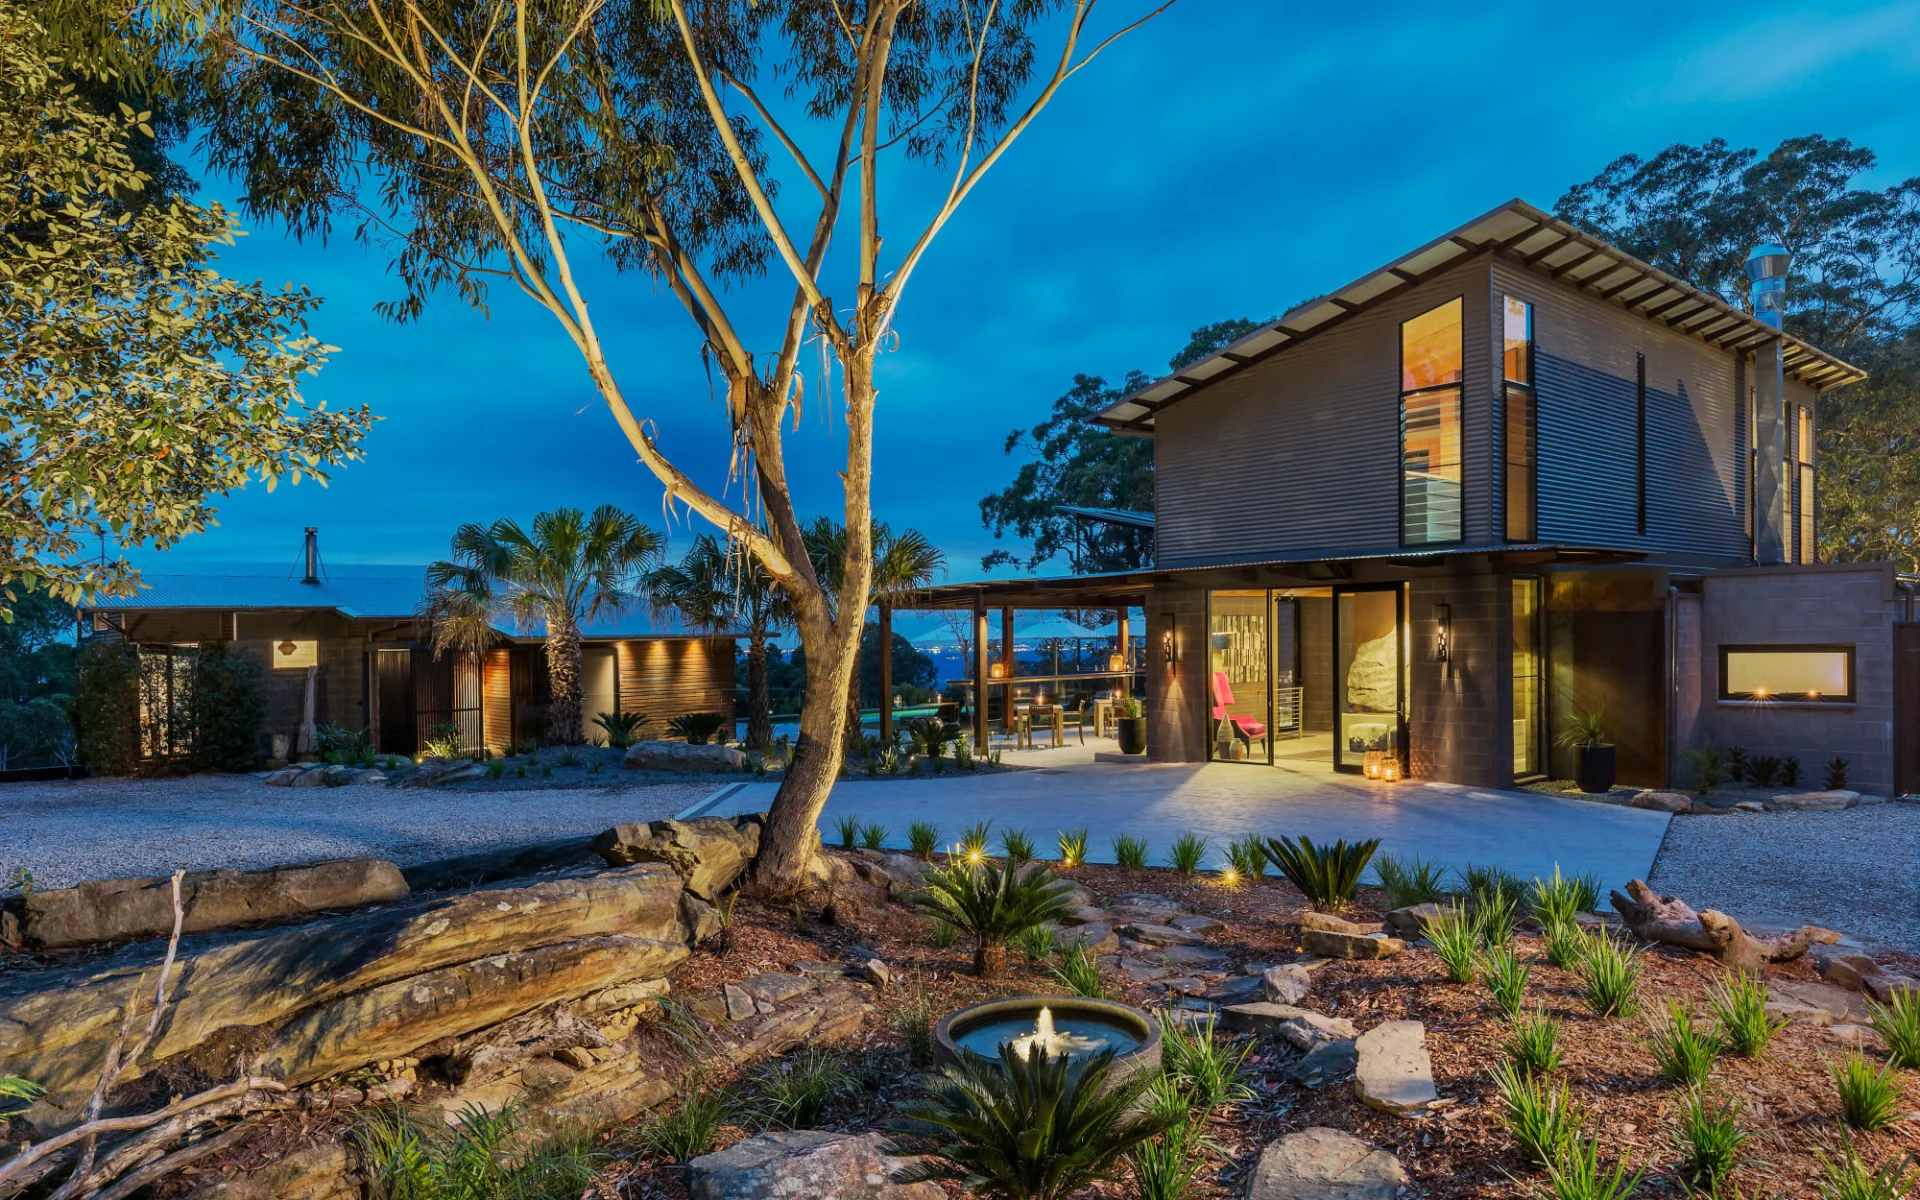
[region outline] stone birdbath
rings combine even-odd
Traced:
[[[1158,1071],[1161,1065],[1161,1036],[1158,1024],[1143,1011],[1116,1001],[1067,995],[1008,997],[981,1003],[951,1013],[936,1025],[935,1037],[945,1060],[956,1060],[965,1052],[996,1059],[1003,1044],[1012,1043],[1015,1053],[1025,1057],[1038,1048],[1073,1059],[1114,1051],[1114,1061],[1107,1086],[1113,1087],[1142,1073]]]

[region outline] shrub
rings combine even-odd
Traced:
[[[1449,982],[1460,984],[1473,982],[1478,961],[1479,945],[1472,920],[1456,902],[1434,916],[1426,918],[1422,924],[1422,935],[1431,943],[1446,969]]]
[[[1493,1068],[1492,1076],[1500,1103],[1502,1123],[1529,1161],[1542,1166],[1550,1166],[1557,1158],[1562,1148],[1575,1137],[1584,1116],[1572,1100],[1566,1084],[1562,1082],[1557,1089],[1551,1088],[1541,1077],[1520,1072],[1508,1063]]]
[[[1590,938],[1578,970],[1583,986],[1582,996],[1589,1008],[1598,1016],[1632,1017],[1639,1009],[1639,983],[1642,970],[1642,952],[1603,932]]]
[[[1460,872],[1463,886],[1472,907],[1477,908],[1489,905],[1503,907],[1516,914],[1527,887],[1516,874],[1500,867],[1469,864]]]
[[[829,1102],[849,1090],[851,1079],[836,1054],[810,1046],[766,1063],[748,1073],[744,1082],[751,1114],[767,1127],[777,1126],[796,1130],[814,1127]]]
[[[929,921],[929,941],[937,949],[949,949],[957,943],[960,931],[952,922],[936,918]]]
[[[1826,768],[1824,788],[1829,791],[1847,789],[1850,763],[1846,757],[1836,755],[1829,763]]]
[[[137,650],[123,641],[90,640],[77,655],[75,691],[72,710],[76,733],[75,761],[99,774],[131,774],[139,767],[139,658]]]
[[[899,1034],[911,1065],[922,1070],[932,1068],[935,1058],[934,1023],[932,1005],[917,975],[913,988],[903,996],[896,1006],[892,1020]]]
[[[938,826],[928,822],[916,820],[909,825],[909,843],[911,852],[914,856],[924,860],[930,859],[938,846],[940,831]]]
[[[600,712],[593,721],[604,732],[607,746],[616,749],[624,749],[632,745],[646,719],[644,713],[623,711],[617,708],[610,712]]]
[[[1096,999],[1105,998],[1106,992],[1096,957],[1083,945],[1075,944],[1061,951],[1051,973],[1055,980],[1075,995]]]
[[[1415,858],[1405,861],[1385,854],[1376,856],[1373,867],[1378,884],[1386,894],[1389,908],[1398,908],[1445,899],[1444,869],[1425,859]]]
[[[957,849],[957,856],[972,862],[979,862],[986,858],[992,821],[988,820],[970,825],[963,829]]]
[[[1144,1074],[1110,1087],[1111,1052],[1073,1060],[1038,1052],[1023,1060],[1009,1043],[996,1059],[968,1054],[927,1080],[925,1097],[903,1105],[891,1127],[896,1133],[894,1153],[917,1160],[894,1177],[900,1183],[940,1180],[964,1181],[973,1193],[1027,1200],[1063,1200],[1096,1181],[1113,1179],[1124,1156],[1173,1125],[1168,1117],[1141,1111],[1139,1102],[1150,1081]]]
[[[1903,987],[1893,990],[1890,1003],[1884,1006],[1870,1000],[1868,1006],[1871,1027],[1882,1037],[1888,1048],[1890,1062],[1896,1066],[1920,1071],[1920,991]]]
[[[1714,1062],[1723,1048],[1719,1034],[1700,1028],[1690,1007],[1673,998],[1666,1002],[1666,1020],[1654,1026],[1646,1045],[1664,1079],[1677,1085],[1697,1088],[1705,1084]]]
[[[1112,848],[1116,864],[1123,868],[1134,870],[1146,869],[1149,850],[1148,844],[1144,839],[1124,834],[1115,837],[1112,842]]]
[[[842,848],[853,849],[858,841],[861,829],[861,822],[856,814],[845,814],[835,819],[834,826]]]
[[[437,1118],[416,1117],[411,1110],[398,1106],[376,1109],[356,1126],[350,1136],[359,1152],[374,1200],[463,1200],[483,1196],[511,1196],[521,1200],[572,1200],[592,1185],[599,1158],[583,1143],[564,1139],[516,1150],[524,1124],[520,1107],[512,1102],[492,1113],[469,1106],[450,1127]]]
[[[1532,915],[1545,927],[1576,923],[1578,916],[1597,903],[1597,885],[1592,884],[1589,877],[1570,879],[1563,877],[1556,862],[1551,881],[1535,877],[1528,895],[1528,907]]]
[[[1511,945],[1516,917],[1517,894],[1500,889],[1485,893],[1479,900],[1471,903],[1472,921],[1476,939],[1484,946],[1497,949]]]
[[[1208,847],[1208,840],[1190,831],[1184,831],[1173,843],[1168,854],[1169,865],[1180,875],[1191,878],[1198,870],[1202,859]]]
[[[433,725],[428,730],[423,752],[426,756],[444,759],[457,759],[470,757],[473,751],[465,745],[460,725],[452,721]],[[525,777],[528,763],[522,763],[515,774]],[[529,763],[538,761],[529,757]]]
[[[1063,868],[1070,869],[1085,863],[1088,849],[1089,830],[1083,827],[1075,830],[1060,831],[1057,840],[1057,846],[1060,863]]]
[[[1782,768],[1782,760],[1776,755],[1756,755],[1749,761],[1747,779],[1752,786],[1764,788],[1774,786]]]
[[[1802,772],[1802,765],[1797,756],[1788,755],[1782,761],[1780,776],[1780,781],[1783,786],[1790,788],[1798,786]]]
[[[1876,1072],[1871,1062],[1854,1050],[1839,1064],[1828,1064],[1839,1095],[1842,1122],[1849,1127],[1866,1131],[1876,1131],[1892,1124],[1897,1114],[1900,1092],[1891,1063]]]
[[[1871,1170],[1849,1143],[1843,1146],[1843,1157],[1838,1161],[1828,1160],[1824,1154],[1818,1154],[1826,1177],[1819,1186],[1823,1200],[1903,1200],[1920,1185],[1920,1172],[1908,1175],[1916,1157],[1910,1153],[1898,1160],[1886,1162],[1879,1170]]]
[[[1023,830],[1009,830],[1004,832],[1001,839],[1003,853],[1008,863],[1025,863],[1033,861],[1036,856],[1036,847],[1031,837]]]
[[[1693,746],[1687,748],[1683,753],[1688,772],[1693,781],[1695,794],[1706,796],[1727,779],[1727,767],[1720,751],[1712,746]]]
[[[1725,764],[1728,777],[1736,782],[1744,781],[1747,775],[1748,759],[1745,750],[1737,745],[1729,747],[1725,753]]]
[[[1267,855],[1281,873],[1307,898],[1316,910],[1328,911],[1340,908],[1352,901],[1360,879],[1381,842],[1376,837],[1350,845],[1342,838],[1330,846],[1317,845],[1303,835],[1295,839],[1269,838],[1264,842]]]
[[[1550,925],[1546,930],[1546,957],[1549,965],[1562,970],[1578,970],[1590,947],[1591,938],[1576,922],[1558,925]]]
[[[492,779],[500,779],[504,775],[505,763],[504,759],[492,759],[486,765],[487,776]]]
[[[1232,870],[1240,879],[1255,880],[1265,877],[1266,857],[1264,847],[1258,835],[1249,834],[1229,841],[1226,857]]]
[[[1636,1170],[1629,1177],[1625,1161],[1615,1161],[1610,1172],[1602,1168],[1599,1159],[1597,1143],[1594,1139],[1575,1135],[1563,1142],[1547,1167],[1549,1182],[1555,1200],[1626,1200],[1637,1191],[1644,1173]]]
[[[1007,943],[1032,927],[1058,918],[1070,905],[1071,885],[1058,879],[1047,867],[1031,864],[982,862],[973,864],[962,860],[927,874],[924,887],[912,895],[912,903],[929,917],[945,921],[975,938],[974,972],[986,978],[998,977],[1005,968]]]
[[[1680,1173],[1691,1187],[1707,1194],[1718,1195],[1720,1186],[1740,1163],[1739,1150],[1750,1134],[1739,1125],[1739,1107],[1730,1099],[1710,1108],[1698,1087],[1690,1090],[1680,1109],[1679,1122],[1671,1137],[1682,1157]]]
[[[1242,1081],[1245,1062],[1256,1043],[1250,1039],[1228,1045],[1215,1036],[1216,1017],[1209,1015],[1202,1023],[1191,1023],[1164,1009],[1157,1015],[1161,1031],[1163,1069],[1178,1085],[1191,1104],[1207,1114],[1225,1105],[1250,1100],[1254,1094]]]
[[[690,1073],[682,1079],[676,1104],[664,1106],[641,1127],[638,1140],[642,1153],[677,1163],[701,1156],[711,1150],[718,1129],[728,1118],[733,1105],[723,1093],[705,1088],[698,1073]]]
[[[1708,1008],[1717,1021],[1719,1035],[1726,1048],[1736,1055],[1753,1058],[1763,1057],[1772,1036],[1789,1023],[1786,1018],[1775,1020],[1766,1013],[1768,991],[1764,980],[1744,972],[1737,972],[1710,987],[1707,993]]]
[[[1530,965],[1522,961],[1509,946],[1488,950],[1480,959],[1481,977],[1495,1005],[1510,1022],[1518,1017],[1522,1010],[1526,985],[1530,974]]]
[[[1526,1075],[1541,1075],[1556,1069],[1561,1059],[1558,1043],[1558,1023],[1542,1008],[1537,1006],[1530,1012],[1516,1015],[1512,1020],[1511,1031],[1503,1046],[1514,1069]]]
[[[711,712],[696,712],[673,718],[668,723],[668,730],[671,735],[681,738],[689,745],[707,745],[729,725],[729,719],[722,714]]]

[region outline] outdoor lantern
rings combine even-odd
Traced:
[[[1368,750],[1364,752],[1363,763],[1363,776],[1370,780],[1379,780],[1383,778],[1383,763],[1385,756],[1384,752],[1379,750]]]
[[[1175,662],[1175,643],[1174,632],[1170,625],[1171,618],[1168,618],[1169,622],[1168,626],[1162,630],[1161,639],[1161,646],[1164,662],[1171,665]]]
[[[291,657],[297,649],[296,642],[290,640],[284,640],[275,647],[281,655]]]
[[[1390,756],[1385,758],[1382,778],[1387,782],[1397,782],[1400,778],[1400,765],[1397,757]]]
[[[1436,627],[1435,661],[1444,663],[1450,661],[1451,641],[1451,606],[1445,602],[1435,605]]]
[[[1000,663],[995,663],[990,666],[989,671],[990,678],[995,679],[999,679],[1003,677],[1004,673],[1004,666]]]
[[[1125,668],[1126,664],[1125,655],[1117,651],[1109,656],[1108,667],[1111,672],[1122,672]]]

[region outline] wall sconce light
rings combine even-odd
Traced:
[[[1435,605],[1436,630],[1435,653],[1435,661],[1443,663],[1450,661],[1452,646],[1451,631],[1451,606],[1447,602]]]
[[[1161,648],[1164,662],[1170,666],[1176,662],[1175,643],[1174,631],[1171,626],[1171,615],[1164,618],[1167,622],[1161,633]]]
[[[276,648],[281,655],[290,657],[295,653],[298,647],[295,642],[289,639],[277,644]]]

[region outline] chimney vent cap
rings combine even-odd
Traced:
[[[1764,279],[1784,279],[1791,263],[1791,253],[1785,248],[1773,243],[1762,243],[1752,249],[1745,263],[1745,268],[1750,280],[1756,283]]]

